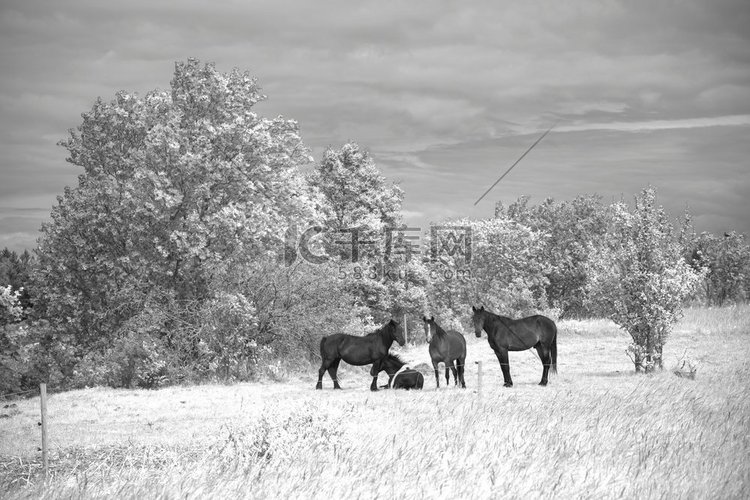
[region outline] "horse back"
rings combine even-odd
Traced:
[[[545,316],[541,315],[536,315],[529,317],[534,319],[535,322],[540,333],[541,340],[547,342],[556,336],[557,328],[555,322],[551,319]]]
[[[445,332],[445,339],[441,342],[435,336],[433,342],[431,342],[429,349],[430,356],[434,360],[451,361],[457,359],[464,358],[466,354],[466,341],[463,335],[459,332],[455,330],[449,330]]]
[[[352,343],[357,343],[356,339],[361,339],[365,337],[358,337],[351,335],[340,333],[324,336],[321,340],[320,349],[322,358],[335,358],[340,357],[340,351],[344,348]]]
[[[506,345],[511,350],[524,350],[534,346],[537,342],[548,343],[552,341],[556,335],[557,330],[554,321],[547,317],[542,315],[533,315],[519,319],[504,318],[503,323],[498,325],[498,335],[497,339],[501,345]]]
[[[447,332],[452,354],[456,358],[464,357],[466,354],[466,340],[464,336],[459,332],[455,330],[448,330]]]
[[[321,342],[321,356],[325,359],[341,359],[351,365],[359,366],[373,363],[386,355],[388,351],[387,346],[383,345],[378,336],[367,335],[365,336],[355,336],[341,333],[337,333],[324,338]]]
[[[419,372],[409,368],[398,374],[393,382],[393,389],[401,388],[408,389],[412,388],[419,389],[423,389],[424,380],[424,376]]]

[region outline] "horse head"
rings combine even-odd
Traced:
[[[486,312],[483,305],[478,309],[472,305],[473,315],[473,319],[472,317],[476,337],[481,337],[482,331],[484,327]]]
[[[434,316],[428,319],[426,316],[423,316],[424,327],[425,329],[426,340],[428,343],[431,342],[432,338],[437,332],[437,326],[435,321]]]
[[[400,346],[404,346],[405,342],[404,333],[403,335],[403,330],[398,322],[392,319],[391,319],[386,326],[390,332],[392,337]]]

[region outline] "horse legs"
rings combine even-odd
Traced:
[[[456,360],[458,375],[461,388],[466,388],[464,377],[465,363],[465,358],[460,358]]]
[[[458,373],[457,369],[453,360],[451,360],[450,363],[450,369],[453,374],[454,381],[454,385],[458,385],[459,380],[458,377]],[[446,374],[447,376],[447,372],[446,370]]]
[[[508,350],[502,348],[495,351],[497,357],[500,364],[503,375],[504,381],[504,387],[512,387],[513,385],[512,379],[510,373],[509,367],[509,363]]]
[[[373,362],[370,373],[373,378],[370,388],[370,390],[374,392],[379,390],[377,386],[377,381],[379,372],[381,368],[381,364],[380,360]]]
[[[319,370],[319,377],[318,381],[316,385],[316,390],[322,390],[322,379],[327,369],[331,369],[328,367],[332,367],[332,363],[324,358],[322,361],[321,366]],[[332,377],[335,382],[335,371]],[[329,373],[330,375],[330,370]]]
[[[538,384],[542,386],[546,386],[548,382],[548,375],[551,363],[551,353],[550,348],[539,342],[535,347],[543,365],[543,370],[541,382]]]
[[[432,362],[434,370],[436,381],[437,388],[439,388],[440,387],[439,382],[439,362],[437,362],[433,360]]]
[[[328,369],[329,376],[330,376],[334,383],[334,389],[342,389],[338,382],[337,376],[337,372],[341,359],[339,358],[333,361]]]

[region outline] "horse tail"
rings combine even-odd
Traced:
[[[557,328],[555,323],[553,321],[553,337],[550,352],[551,350],[551,369],[553,373],[557,374]]]
[[[324,358],[324,344],[327,338],[327,336],[323,336],[321,339],[320,344],[320,350],[321,358]]]

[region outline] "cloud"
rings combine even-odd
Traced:
[[[575,124],[556,127],[556,132],[576,132],[594,130],[608,130],[628,132],[638,132],[673,129],[703,128],[706,127],[725,127],[750,126],[750,115],[735,115],[731,116],[727,116],[670,120],[659,120],[628,122],[594,123]]]
[[[477,184],[513,162],[544,128],[559,120],[558,128],[498,187],[505,198],[526,192],[567,196],[575,189],[612,193],[638,189],[628,178],[652,179],[686,187],[667,196],[689,196],[718,175],[698,174],[698,162],[729,170],[733,161],[746,166],[748,117],[750,112],[750,7],[745,0],[673,1],[535,2],[381,2],[374,4],[336,0],[324,4],[300,1],[215,2],[186,0],[178,6],[142,0],[125,3],[75,0],[66,3],[9,1],[0,5],[0,140],[1,204],[13,207],[27,198],[47,197],[39,206],[51,206],[65,185],[75,184],[79,170],[64,163],[65,151],[55,145],[99,95],[108,100],[120,89],[142,93],[169,85],[175,61],[193,57],[215,62],[222,71],[237,67],[255,74],[269,99],[257,106],[261,114],[298,119],[306,142],[315,154],[353,139],[368,148],[388,176],[401,181],[406,191],[405,209],[431,217],[443,214],[487,215],[487,206],[464,212],[463,200],[474,200],[483,190]],[[731,176],[717,182],[728,191],[740,184]],[[675,179],[678,164],[689,165],[687,179]],[[748,207],[745,201],[733,201],[736,215]],[[746,217],[731,216],[738,227]],[[719,209],[706,203],[706,211]]]

